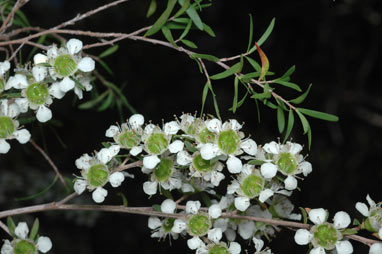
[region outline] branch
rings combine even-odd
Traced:
[[[1,27],[0,28],[0,33],[3,33],[6,29],[12,25],[14,16],[17,11],[24,5],[30,1],[28,0],[18,0],[13,7],[11,11],[8,15],[6,19],[4,21]]]

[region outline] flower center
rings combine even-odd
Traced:
[[[69,76],[75,73],[77,66],[75,61],[71,55],[64,54],[66,55],[61,55],[56,58],[54,64],[54,69],[56,73],[64,77]]]
[[[264,179],[261,176],[252,174],[248,176],[242,181],[241,188],[241,189],[245,196],[250,197],[248,198],[253,198],[259,195],[263,188],[264,183]]]
[[[157,180],[157,181],[161,182],[165,181],[169,179],[172,173],[173,167],[173,161],[170,159],[169,159],[163,158],[165,159],[161,159],[161,161],[158,166],[154,169],[154,174]]]
[[[34,83],[34,84],[29,85],[26,90],[26,96],[29,102],[30,102],[37,105],[41,105],[45,103],[49,96],[49,92],[47,87],[43,84],[38,83]]]
[[[315,244],[324,248],[328,250],[330,250],[334,248],[337,241],[341,239],[341,234],[333,225],[328,223],[326,223],[319,225],[312,228],[314,239],[313,243],[315,246]]]
[[[98,187],[102,186],[107,183],[109,175],[109,171],[106,165],[102,164],[98,164],[93,166],[89,169],[87,176],[87,180],[90,185],[94,187]]]
[[[201,236],[206,235],[211,227],[212,224],[211,221],[208,216],[200,214],[195,214],[197,215],[194,215],[189,219],[188,224],[189,233],[194,236]]]
[[[235,131],[231,130],[228,130],[221,132],[219,136],[218,143],[219,148],[226,154],[232,154],[236,151],[238,150],[240,143],[240,139],[238,135]]]
[[[15,131],[15,127],[13,122],[11,118],[6,116],[0,116],[0,138],[3,139],[4,139],[8,137]]]
[[[165,219],[162,224],[162,226],[165,232],[167,232],[167,233],[171,232],[172,228],[174,224],[175,218],[167,218],[169,219]]]
[[[195,124],[190,124],[192,125],[188,126],[186,133],[190,135],[195,135],[196,131],[196,127]]]
[[[17,242],[16,242],[14,246],[13,247],[13,253],[16,254],[33,254],[37,253],[36,247],[33,243],[26,240],[21,240]]]
[[[139,135],[134,131],[130,130],[128,130],[118,136],[118,143],[119,143],[121,147],[125,148],[130,149],[138,145],[140,141],[141,140]]]
[[[372,232],[378,232],[378,231],[382,226],[382,208],[378,207],[375,208],[370,211],[370,216],[366,219],[365,224],[366,229]]]
[[[163,133],[155,133],[154,134],[150,134],[152,135],[148,138],[146,145],[147,143],[147,147],[150,153],[155,154],[160,154],[167,148],[168,144],[168,142]]]
[[[215,244],[209,249],[208,254],[228,254],[230,253],[228,249],[224,246],[219,244]]]
[[[215,139],[215,134],[207,129],[208,128],[204,128],[201,132],[200,130],[199,136],[201,143],[205,144],[206,143],[214,143]]]
[[[212,165],[210,160],[204,160],[200,154],[198,154],[193,160],[193,165],[196,170],[200,172],[204,173],[208,172],[212,170],[215,163],[212,163]]]
[[[280,170],[282,172],[285,174],[293,174],[297,169],[297,162],[295,156],[289,153],[282,153],[277,163]]]

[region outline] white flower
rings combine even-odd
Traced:
[[[162,225],[161,220],[157,217],[149,217],[148,222],[148,227],[151,229],[155,229],[161,226]]]
[[[111,174],[109,178],[109,181],[112,186],[113,187],[115,188],[120,186],[121,184],[125,179],[125,177],[123,173],[121,172],[116,172],[112,174]]]
[[[189,155],[187,151],[181,150],[183,151],[178,152],[177,155],[177,163],[182,166],[184,166],[188,165],[193,161],[193,157]]]
[[[52,247],[52,243],[49,237],[41,236],[40,236],[37,241],[37,243],[36,245],[39,251],[42,251],[40,252],[45,253],[49,251]]]
[[[304,229],[298,229],[295,234],[294,238],[296,243],[300,245],[307,245],[312,240],[313,236],[308,230]]]
[[[34,56],[33,61],[34,59],[34,64],[38,65],[36,64],[46,63],[48,59],[49,58],[45,55],[40,53],[38,53]]]
[[[161,205],[161,211],[165,213],[170,213],[170,214],[174,213],[176,208],[176,204],[173,200],[169,199],[167,199],[163,201]]]
[[[16,227],[14,232],[16,236],[22,239],[26,239],[29,232],[29,229],[26,223],[24,222],[19,222],[17,226]]]
[[[102,203],[104,201],[106,196],[107,196],[108,192],[107,190],[101,187],[97,187],[92,193],[92,199],[97,203]]]

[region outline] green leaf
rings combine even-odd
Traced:
[[[243,62],[241,61],[232,66],[228,69],[220,73],[214,75],[209,78],[213,80],[223,79],[241,71],[243,67]]]
[[[114,90],[118,95],[122,103],[132,114],[136,114],[137,112],[134,108],[128,101],[127,99],[122,92],[121,89],[114,84],[110,82],[106,81],[105,84],[106,85]],[[116,103],[118,101],[117,99]],[[118,104],[117,105],[118,107]]]
[[[189,152],[193,153],[199,150],[193,146],[189,141],[185,141],[184,143],[186,147],[186,148]]]
[[[268,71],[269,69],[269,61],[266,55],[262,50],[259,45],[255,42],[256,47],[257,45],[258,50],[257,50],[261,60],[261,70],[259,80],[263,80],[263,79]]]
[[[174,18],[173,21],[179,23],[188,24],[189,22],[190,20],[192,24],[192,20],[188,18]]]
[[[39,221],[37,217],[34,221],[32,228],[29,235],[29,239],[33,240],[33,241],[37,240],[37,236],[39,228]]]
[[[150,36],[158,32],[167,21],[171,13],[175,6],[176,2],[176,0],[168,0],[167,8],[166,9],[161,15],[151,28],[145,33],[144,37]]]
[[[235,113],[237,108],[238,102],[238,88],[239,80],[236,76],[235,78],[234,81],[234,93],[233,104],[232,108],[233,113]]]
[[[289,136],[293,128],[294,122],[294,116],[293,109],[289,109],[288,119],[288,123],[287,128],[283,142],[284,143],[285,143]]]
[[[307,90],[302,94],[298,97],[294,99],[289,101],[290,102],[294,104],[299,104],[303,102],[309,93],[311,88],[312,84],[310,84]]]
[[[339,120],[338,116],[322,112],[314,110],[302,108],[298,108],[299,111],[304,114],[312,117],[328,121],[336,122]]]
[[[11,216],[7,217],[7,225],[10,232],[13,237],[16,237],[15,233],[14,233],[16,226],[12,218],[10,217]]]
[[[212,37],[216,37],[215,33],[214,32],[211,27],[204,23],[203,24],[203,29],[206,33]]]
[[[162,32],[165,37],[173,46],[177,47],[177,46],[173,38],[171,31],[167,26],[163,26],[161,29]]]
[[[217,101],[216,99],[216,95],[213,90],[212,83],[211,85],[210,81],[207,81],[207,85],[208,85],[210,91],[211,91],[213,99],[214,106],[216,114],[219,119],[221,119],[220,114],[220,113]]]
[[[24,28],[25,27],[29,27],[31,26],[27,18],[24,13],[20,10],[17,10],[15,14],[19,17],[21,22],[22,22]]]
[[[119,46],[120,45],[115,45],[111,47],[102,52],[102,53],[97,57],[102,58],[106,57],[114,53],[118,50]]]
[[[157,8],[157,4],[156,0],[151,0],[149,7],[147,11],[146,16],[148,18],[154,14]]]
[[[113,75],[113,73],[109,66],[102,60],[100,59],[96,59],[97,61],[106,71],[107,72],[111,75]]]
[[[192,21],[190,20],[189,19],[186,27],[181,35],[178,40],[181,40],[186,37],[186,36],[189,32],[191,28],[192,24]]]
[[[250,20],[249,35],[249,40],[247,49],[247,53],[249,51],[252,44],[253,36],[253,19],[251,14],[249,14]]]
[[[260,166],[265,163],[265,161],[259,160],[251,160],[247,163],[250,165]]]
[[[347,229],[341,230],[341,234],[345,236],[348,235],[354,235],[358,233],[358,231],[354,229],[349,228],[345,228]]]
[[[184,39],[182,39],[181,42],[185,44],[187,46],[191,48],[197,48],[197,45],[191,41]]]
[[[160,212],[161,212],[161,205],[157,204],[153,204],[155,205],[152,205],[152,207],[155,211]]]
[[[260,64],[259,64],[253,59],[247,56],[244,57],[247,59],[247,60],[255,70],[259,73],[261,72],[261,68]]]
[[[104,101],[97,109],[98,113],[99,112],[106,110],[112,103],[114,98],[113,93],[110,92],[108,95],[108,96]]]
[[[166,198],[174,200],[173,199],[173,197],[170,191],[163,188],[161,188],[160,191],[160,193],[166,197]]]
[[[195,3],[191,5],[190,5],[186,12],[187,14],[192,20],[195,25],[198,29],[203,31],[203,23],[200,17],[195,9]],[[185,3],[185,0],[178,0],[179,3],[182,7]]]
[[[190,0],[185,0],[183,4],[180,4],[180,1],[178,1],[181,6],[182,6],[174,16],[175,18],[180,16],[189,8],[190,4]]]
[[[241,105],[242,107],[242,105],[245,101],[246,97],[248,96],[249,92],[247,91],[245,95],[243,97],[237,104],[237,108],[239,108]],[[232,107],[228,109],[230,110],[228,111],[233,111],[233,107]]]
[[[240,75],[240,80],[243,82],[251,82],[251,79],[255,78],[260,76],[260,72],[252,72],[250,73],[245,74],[241,76]]]
[[[211,204],[211,200],[210,198],[205,192],[201,192],[201,197],[206,206],[207,207],[211,206],[212,202]]]
[[[303,207],[299,207],[300,210],[303,218],[303,223],[306,224],[307,224],[308,220],[308,215],[306,211]]]
[[[288,111],[288,109],[285,104],[281,99],[276,97],[275,99],[277,103],[283,110]]]
[[[279,106],[278,108],[277,106],[277,117],[278,129],[281,134],[284,130],[285,126],[285,118],[283,109]]]
[[[277,106],[271,102],[269,101],[264,101],[264,104],[269,107],[273,109],[277,109]]]
[[[14,199],[17,201],[25,201],[34,199],[43,195],[47,192],[54,186],[58,179],[58,176],[56,176],[50,184],[45,188],[37,193],[31,195],[26,197],[16,198]]]
[[[308,148],[310,151],[311,146],[311,142],[312,138],[311,128],[309,128],[308,131],[307,136],[308,134]]]
[[[251,96],[251,98],[256,99],[261,99],[259,100],[271,98],[271,93],[269,92],[264,92],[262,93],[256,93]]]
[[[191,58],[199,58],[207,60],[214,62],[216,62],[220,61],[220,59],[212,55],[206,54],[201,54],[193,53],[195,54],[191,54]]]
[[[117,195],[121,197],[123,202],[123,206],[126,207],[128,207],[128,202],[126,197],[122,192],[118,192]]]
[[[303,127],[304,133],[305,134],[307,133],[310,128],[309,122],[308,121],[302,113],[298,110],[296,110],[297,114],[299,117]]]
[[[271,33],[274,27],[275,22],[275,18],[274,17],[264,33],[257,42],[257,43],[260,47],[267,39]],[[255,44],[249,51],[248,53],[250,54],[254,52],[256,49],[257,48]]]
[[[288,69],[282,76],[280,79],[283,79],[290,76],[294,73],[295,69],[295,65],[294,65]]]
[[[284,81],[286,80],[277,79],[273,81],[275,82],[274,83],[282,85],[286,87],[287,87],[291,88],[300,92],[302,91],[300,87],[296,84],[290,82]]]
[[[167,24],[166,22],[166,27],[170,29],[171,30],[184,30],[186,27],[187,26],[183,24],[179,24],[174,22],[168,22]]]
[[[361,224],[359,220],[355,218],[354,219],[352,225],[356,226],[360,226]]]
[[[208,82],[204,85],[202,96],[202,104],[200,116],[202,116],[204,111],[205,104],[209,89]]]
[[[92,108],[99,103],[107,96],[110,91],[106,91],[104,92],[98,97],[93,100],[88,101],[83,103],[79,105],[78,106],[79,109],[88,109]]]

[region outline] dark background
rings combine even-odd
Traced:
[[[254,16],[254,39],[259,38],[273,17],[277,17],[273,33],[262,47],[270,61],[271,71],[281,74],[294,64],[297,68],[291,79],[305,90],[309,83],[313,83],[310,95],[302,106],[338,115],[340,123],[329,123],[311,118],[313,138],[311,150],[304,150],[313,166],[313,173],[303,182],[299,182],[302,191],[294,193],[293,200],[297,206],[316,208],[323,207],[328,209],[332,217],[336,211],[345,210],[354,218],[362,219],[354,207],[357,201],[365,202],[367,192],[376,201],[380,201],[381,159],[382,98],[380,81],[381,63],[381,2],[377,0],[349,0],[343,1],[318,0],[312,1],[216,1],[201,14],[202,20],[215,30],[216,39],[195,30],[188,37],[200,47],[195,51],[225,57],[240,54],[246,50],[248,40],[249,12]],[[199,111],[205,78],[198,70],[196,63],[183,54],[168,48],[141,42],[125,40],[119,43],[120,51],[106,60],[116,75],[108,78],[118,84],[127,83],[124,93],[136,110],[155,123],[171,120],[174,114]],[[147,217],[121,214],[66,212],[47,212],[38,214],[41,225],[40,234],[50,236],[54,245],[52,253],[79,253],[86,254],[111,253],[191,253],[184,240],[171,241],[173,246],[150,238],[150,230],[146,227]],[[116,109],[99,113],[93,110],[85,111],[72,106],[73,96],[68,94],[63,101],[55,101],[52,107],[54,118],[61,121],[62,126],[31,124],[27,127],[38,144],[44,146],[63,173],[69,177],[79,173],[73,162],[84,153],[90,153],[101,148],[101,142],[109,140],[103,134],[111,124],[121,120]],[[11,152],[6,156],[0,156],[0,210],[57,200],[62,190],[57,182],[54,190],[33,201],[15,201],[15,197],[23,197],[37,192],[50,183],[54,177],[51,168],[30,145],[22,146],[11,140]],[[249,101],[234,115],[227,110],[232,105],[233,89],[233,79],[214,82],[223,119],[234,117],[246,123],[244,128],[260,145],[279,138],[276,122],[276,112],[264,107],[260,108],[262,121],[258,124],[255,102]],[[153,23],[165,4],[159,3],[159,12],[149,19],[144,18],[149,0],[132,0],[80,22],[72,28],[103,32],[130,32]],[[74,17],[78,13],[90,10],[105,3],[105,1],[65,0],[34,0],[23,8],[32,25],[48,28]],[[120,199],[114,193],[121,191],[126,195],[131,206],[141,206],[162,202],[158,196],[149,201],[142,190],[141,184],[145,178],[137,172],[135,180],[127,179],[122,187],[110,191],[105,204],[120,204]],[[284,229],[269,245],[275,253],[306,253],[307,247],[294,244],[293,232]],[[298,122],[292,133],[293,140],[308,145]],[[294,98],[297,94],[285,89],[276,90],[286,98]],[[367,253],[367,247],[353,242],[355,253]],[[210,75],[222,71],[217,65],[207,64]],[[91,202],[89,194],[83,194],[78,202]],[[98,55],[103,49],[90,49],[87,53]],[[214,112],[209,96],[206,112]],[[32,220],[33,216],[18,216],[15,220]],[[61,145],[56,136],[62,139],[67,148]],[[88,38],[81,38],[86,43],[95,41]],[[126,109],[123,116],[127,118],[130,114]],[[6,238],[5,233],[0,232],[1,238]],[[89,99],[89,93],[84,99]]]

